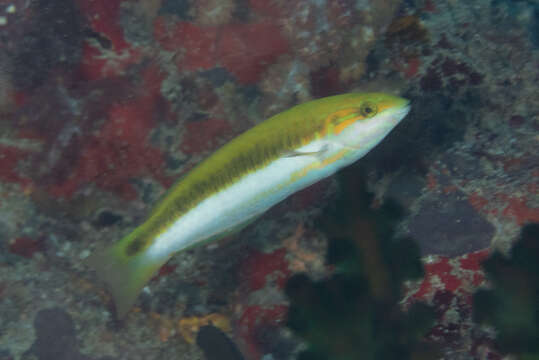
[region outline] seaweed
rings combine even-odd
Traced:
[[[326,279],[314,281],[304,274],[295,275],[287,283],[285,291],[290,301],[287,323],[288,327],[307,342],[307,349],[299,354],[298,360],[349,359],[433,359],[439,355],[438,348],[423,338],[434,324],[435,316],[433,308],[425,304],[415,302],[406,312],[398,305],[402,295],[403,281],[423,277],[423,271],[419,249],[413,240],[408,238],[395,238],[395,226],[404,213],[395,202],[387,202],[376,209],[372,209],[373,195],[366,191],[364,177],[353,168],[340,172],[341,193],[335,203],[323,211],[319,225],[328,237],[327,263],[335,269],[333,275]]]
[[[539,359],[539,223],[533,223],[523,226],[519,239],[515,243],[507,257],[498,251],[494,252],[483,262],[482,266],[491,284],[491,289],[481,289],[474,294],[473,316],[476,323],[493,326],[496,331],[496,343],[500,351],[517,355],[519,359]]]

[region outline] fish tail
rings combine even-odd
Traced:
[[[98,278],[105,283],[113,298],[118,318],[123,318],[135,302],[140,292],[145,285],[158,270],[169,258],[168,256],[149,256],[148,251],[139,251],[129,255],[126,250],[135,239],[130,234],[115,244],[100,251],[95,252],[87,258],[86,263],[97,272]]]

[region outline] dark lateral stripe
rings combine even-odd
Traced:
[[[145,249],[155,237],[164,231],[179,218],[198,205],[201,201],[230,186],[246,175],[262,168],[283,155],[292,151],[314,140],[317,135],[324,136],[330,118],[332,122],[338,121],[331,115],[350,107],[351,102],[356,103],[362,95],[358,94],[346,94],[320,99],[299,105],[270,118],[247,131],[230,141],[193,169],[168,190],[166,194],[153,210],[145,223],[136,229],[126,249],[126,255],[133,255]]]

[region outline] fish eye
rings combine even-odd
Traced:
[[[363,102],[365,103],[361,104],[360,110],[360,114],[365,117],[370,117],[374,116],[377,112],[377,107],[374,103],[368,102]]]

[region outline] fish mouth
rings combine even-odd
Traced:
[[[407,100],[407,101],[404,105],[393,111],[392,116],[395,120],[399,121],[402,119],[410,112],[411,108],[410,101]]]

